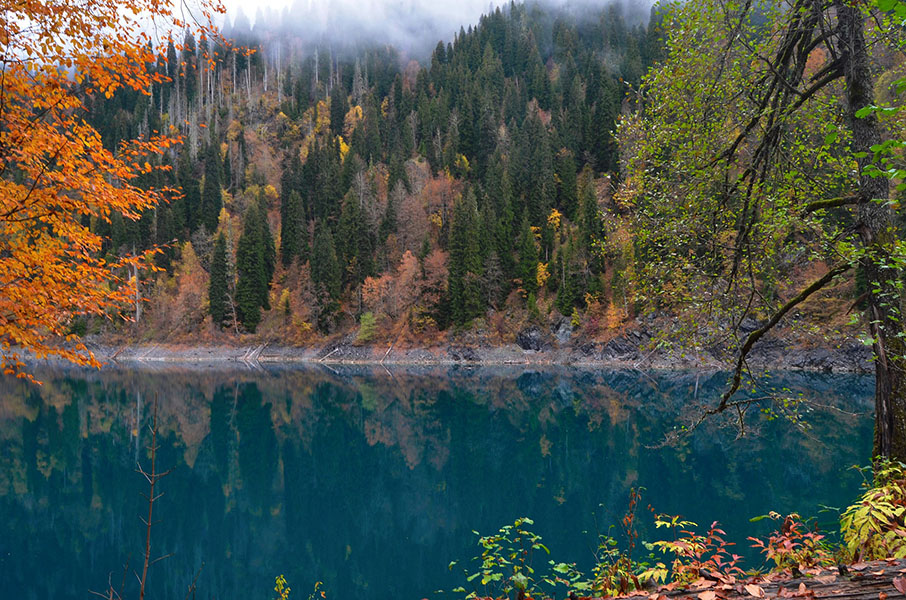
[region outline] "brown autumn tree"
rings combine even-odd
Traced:
[[[162,199],[162,191],[145,191],[135,186],[137,177],[154,169],[155,157],[180,140],[166,133],[154,132],[143,139],[123,142],[113,151],[104,148],[99,133],[86,122],[86,100],[102,95],[108,98],[123,88],[149,93],[152,82],[163,79],[153,67],[159,57],[152,49],[166,40],[153,40],[151,32],[173,32],[184,28],[203,29],[213,35],[212,18],[223,9],[217,0],[197,0],[193,5],[152,0],[25,0],[0,2],[0,282],[0,353],[5,372],[21,372],[19,349],[29,350],[40,357],[54,355],[82,364],[99,364],[75,335],[66,335],[74,315],[108,315],[131,300],[135,292],[128,275],[143,257],[132,257],[110,264],[100,257],[102,239],[90,230],[90,222],[109,219],[116,211],[131,219]],[[64,336],[71,344],[59,344]]]

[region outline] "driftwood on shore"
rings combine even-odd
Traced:
[[[625,597],[635,600],[746,600],[786,598],[799,598],[807,600],[895,600],[906,597],[906,560],[887,560],[819,570],[798,577],[782,574],[770,574],[757,580],[727,579],[719,576],[700,579],[688,587],[680,589],[664,589],[646,594],[635,593]]]

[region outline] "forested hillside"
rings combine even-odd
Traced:
[[[452,328],[469,327],[478,317],[504,340],[529,320],[541,322],[561,314],[579,322],[619,321],[625,314],[619,216],[603,220],[618,164],[613,132],[620,112],[628,109],[628,92],[659,53],[657,27],[646,28],[647,15],[628,15],[617,5],[590,12],[512,4],[486,16],[420,61],[387,47],[311,41],[262,22],[252,29],[241,15],[224,33],[233,50],[187,35],[156,66],[169,80],[154,85],[149,94],[121,93],[92,105],[92,121],[112,149],[122,140],[176,127],[185,141],[166,156],[164,170],[150,171],[145,185],[173,189],[171,202],[146,211],[138,222],[118,217],[95,225],[110,240],[105,252],[120,257],[159,245],[158,268],[139,283],[133,323],[118,320],[76,323],[83,332],[119,333],[142,340],[221,339],[251,332],[292,344],[359,328],[360,341],[378,338],[426,340]]]

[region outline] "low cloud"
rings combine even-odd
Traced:
[[[282,33],[298,35],[314,40],[338,42],[345,45],[367,43],[389,43],[402,50],[417,54],[431,49],[441,40],[449,42],[461,27],[467,28],[478,23],[480,16],[500,7],[508,6],[509,2],[481,0],[456,0],[440,2],[428,0],[297,0],[290,2],[275,0],[264,3],[252,3],[241,0],[228,1],[228,23],[225,27],[229,33],[234,25],[239,32],[249,29],[256,33]],[[628,21],[646,20],[650,7],[650,0],[541,0],[540,4],[565,8],[575,13],[581,13],[615,4],[621,5]]]

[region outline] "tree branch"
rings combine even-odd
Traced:
[[[810,203],[805,206],[803,210],[803,216],[819,210],[844,206],[861,204],[865,201],[860,195],[852,195],[847,196],[818,200]]]
[[[842,274],[851,268],[851,264],[841,264],[828,271],[825,275],[812,283],[780,308],[765,325],[750,334],[740,349],[734,372],[733,381],[730,388],[724,393],[717,407],[707,411],[705,415],[711,415],[721,413],[729,406],[728,402],[740,387],[745,360],[754,345],[769,331],[791,310],[816,292],[820,290],[837,276]]]

